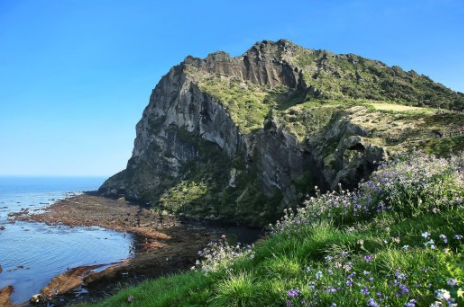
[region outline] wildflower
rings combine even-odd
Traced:
[[[434,248],[435,247],[432,248],[433,245],[434,247],[434,242],[433,238],[432,240],[431,238],[430,240],[424,243],[424,246],[428,247],[426,246],[430,245],[430,246],[433,250]]]
[[[449,242],[448,241],[446,235],[442,234],[441,235],[440,233],[439,238],[442,239],[445,244]]]
[[[329,293],[335,293],[337,291],[334,287],[330,287],[326,289],[326,292]]]
[[[447,301],[451,299],[451,297],[450,292],[444,289],[440,289],[435,292],[435,297],[439,300],[443,300]]]
[[[427,232],[425,232],[421,234],[421,236],[427,239],[431,234]]]
[[[404,250],[408,250],[409,249],[409,245],[405,245],[401,248]]]
[[[394,242],[399,244],[401,240],[400,241],[400,237],[396,237],[392,238],[393,242]]]
[[[364,257],[365,261],[367,262],[371,261],[374,257],[373,255],[367,255],[365,256]]]
[[[415,307],[415,305],[417,301],[414,299],[409,300],[407,303],[406,302],[404,306],[407,307]]]
[[[343,264],[343,269],[347,272],[351,271],[352,268],[350,264],[345,264],[344,266]]]
[[[453,237],[457,240],[460,240],[464,237],[462,235],[458,234],[457,234]]]
[[[365,275],[369,275],[371,273],[368,271],[363,271],[364,276]]]
[[[364,243],[364,240],[360,239],[358,241],[357,239],[357,244],[361,245],[361,247]]]
[[[365,295],[369,294],[370,293],[367,287],[364,287],[361,291],[362,294]]]
[[[316,276],[316,279],[320,280],[318,279],[322,278],[323,274],[322,275],[322,271],[318,271],[316,274],[315,278]]]
[[[395,274],[396,278],[400,280],[404,280],[409,276],[403,273],[399,273],[398,270]]]
[[[296,289],[291,289],[293,290],[289,290],[287,294],[288,294],[288,297],[295,297],[299,295],[300,293],[300,291]]]
[[[400,286],[401,294],[406,294],[410,292],[409,289],[406,285],[402,284]]]
[[[315,286],[313,285],[316,284],[312,281],[310,282],[309,283],[308,289],[310,290],[314,290]]]
[[[375,301],[373,298],[370,298],[367,303],[367,306],[375,307],[379,306]]]
[[[451,278],[450,277],[447,281],[447,285],[451,286],[455,286],[457,285],[457,281],[455,279]]]
[[[130,304],[134,299],[134,296],[133,295],[129,295],[129,298],[128,296],[127,300]]]

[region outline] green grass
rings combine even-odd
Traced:
[[[189,204],[196,201],[200,199],[208,193],[208,186],[204,182],[186,181],[182,181],[162,194],[160,198],[160,203],[162,207],[169,208],[173,213],[177,213],[181,211],[185,204]]]
[[[273,98],[276,90],[261,87],[248,81],[241,81],[237,78],[233,78],[225,80],[218,77],[208,77],[203,79],[199,83],[200,89],[215,99],[223,105],[231,116],[232,120],[236,123],[242,133],[245,134],[257,129],[262,128],[265,117],[276,103]]]
[[[419,144],[417,148],[423,149],[425,153],[432,154],[442,157],[450,156],[450,154],[457,154],[464,151],[464,135],[459,135],[461,136],[457,136],[442,138],[436,138],[427,140]]]
[[[311,50],[299,48],[295,55],[286,59],[302,69],[305,82],[312,89],[306,93],[305,100],[332,99],[342,100],[347,99],[366,99],[382,101],[392,101],[403,104],[421,107],[426,106],[434,108],[440,106],[445,109],[461,109],[464,102],[464,94],[454,92],[442,85],[434,82],[426,76],[420,75],[413,71],[404,71],[398,66],[389,67],[381,62],[350,54],[346,55],[337,55],[324,50]]]
[[[203,254],[209,256],[195,270],[146,282],[136,287],[123,290],[106,301],[93,306],[305,306],[309,303],[317,303],[321,306],[331,306],[334,302],[338,306],[406,306],[429,306],[440,300],[444,303],[438,292],[450,294],[456,304],[463,304],[464,266],[464,239],[458,236],[464,235],[464,186],[463,171],[455,168],[464,162],[455,158],[449,161],[433,159],[415,153],[411,155],[399,155],[386,166],[373,175],[370,181],[362,184],[357,192],[344,192],[319,195],[311,200],[297,212],[287,211],[283,219],[272,227],[271,235],[257,243],[255,247],[236,248],[223,242],[213,246]],[[131,294],[135,300],[130,304],[126,301]]]

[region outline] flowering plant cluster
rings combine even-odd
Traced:
[[[219,276],[210,303],[214,306],[369,306],[373,307],[398,306],[412,307],[421,306],[457,306],[464,304],[464,193],[464,156],[442,159],[427,156],[419,152],[395,154],[389,161],[382,163],[368,181],[361,182],[357,190],[319,193],[295,211],[286,210],[282,219],[272,226],[269,237],[256,246],[229,245],[224,239],[212,244],[199,254],[204,258],[194,267],[206,272],[227,271],[227,274],[207,274],[208,277]]]
[[[369,220],[385,212],[401,218],[412,217],[427,213],[437,214],[441,211],[456,208],[463,208],[464,194],[464,157],[453,157],[449,159],[439,159],[417,151],[410,153],[396,153],[392,159],[380,164],[377,170],[368,181],[361,182],[358,189],[352,192],[343,190],[322,194],[316,189],[316,196],[311,198],[300,208],[295,211],[284,209],[284,217],[274,225],[269,225],[273,233],[291,232],[294,228],[298,231],[301,224],[311,224],[325,218],[332,220],[338,225],[353,225],[362,221]]]
[[[351,298],[354,305],[375,307],[384,306],[404,306],[408,307],[423,306],[457,306],[458,296],[464,294],[464,289],[461,288],[464,277],[462,266],[461,259],[456,260],[456,256],[462,258],[462,254],[456,255],[450,252],[450,248],[420,249],[420,244],[425,245],[432,234],[424,231],[423,236],[423,242],[418,242],[417,247],[400,248],[400,243],[395,251],[393,246],[389,246],[389,250],[378,251],[374,254],[365,254],[343,251],[339,254],[326,255],[323,262],[313,262],[315,266],[308,266],[298,281],[299,287],[287,291],[286,306],[343,306],[344,299]],[[395,262],[400,259],[393,259],[401,256],[406,264],[408,260],[415,261],[419,253],[419,258],[426,258],[430,261],[421,262],[421,267],[396,269],[392,273],[385,261]],[[453,239],[459,241],[463,240],[463,235],[455,235]],[[437,263],[439,267],[428,266],[433,263]],[[448,277],[443,276],[443,271],[447,271]],[[462,247],[463,242],[457,242]],[[437,276],[440,276],[437,283]]]
[[[252,259],[254,256],[254,251],[253,249],[254,245],[242,245],[240,242],[234,245],[230,245],[227,241],[224,234],[221,239],[215,242],[210,242],[207,247],[197,253],[203,260],[197,260],[195,265],[190,269],[199,269],[205,273],[218,271],[218,270],[226,268],[234,261],[238,259]]]

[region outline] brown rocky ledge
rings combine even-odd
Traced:
[[[13,287],[11,286],[7,286],[1,289],[0,290],[0,306],[5,307],[11,307],[13,306],[10,301],[10,296],[13,292]]]
[[[150,210],[129,202],[122,198],[118,199],[113,199],[85,194],[59,201],[48,207],[44,213],[16,216],[15,220],[43,222],[47,224],[63,224],[71,226],[98,226],[118,231],[129,232],[135,235],[135,256],[120,263],[103,265],[111,265],[104,270],[97,272],[94,267],[87,267],[75,268],[54,278],[50,284],[41,291],[43,297],[51,298],[55,306],[63,306],[69,303],[78,302],[82,300],[95,301],[110,295],[123,285],[131,285],[136,284],[144,280],[190,268],[198,257],[198,252],[209,242],[218,238],[229,230],[212,227],[203,227],[199,223],[187,222],[182,222],[176,217],[157,214]]]

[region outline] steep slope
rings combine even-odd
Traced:
[[[372,101],[387,101],[416,106],[438,106],[459,109],[464,106],[464,96],[413,72],[405,72],[398,67],[389,67],[382,63],[352,55],[336,55],[329,52],[306,49],[284,40],[276,42],[264,41],[256,44],[242,56],[232,58],[224,52],[216,52],[203,59],[188,57],[179,65],[174,67],[160,81],[153,91],[150,100],[136,129],[137,133],[132,156],[125,170],[108,179],[100,188],[100,192],[109,196],[121,195],[147,203],[156,209],[186,215],[244,221],[259,224],[275,220],[284,207],[297,205],[318,186],[323,190],[336,188],[338,184],[348,188],[353,187],[374,170],[375,162],[385,158],[387,148],[407,146],[433,135],[434,123],[449,115],[428,115],[420,113],[387,113],[374,110]],[[459,122],[463,116],[454,113],[454,121]]]

